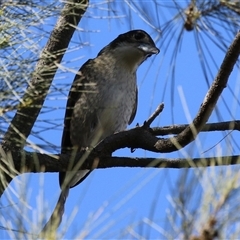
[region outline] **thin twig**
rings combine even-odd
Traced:
[[[164,107],[164,103],[161,103],[156,109],[152,115],[150,116],[148,120],[144,122],[143,126],[147,128],[149,128],[152,123],[156,118],[158,115],[159,117],[159,114],[163,111]]]

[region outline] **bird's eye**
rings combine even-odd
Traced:
[[[135,33],[134,37],[136,40],[140,40],[144,38],[145,37],[144,33],[140,32],[136,32],[138,33]]]

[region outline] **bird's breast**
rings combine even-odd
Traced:
[[[131,74],[127,74],[122,72],[116,76],[112,76],[116,78],[115,80],[111,79],[110,84],[106,84],[100,87],[99,91],[101,100],[100,108],[98,110],[98,115],[101,120],[101,124],[105,129],[109,128],[110,135],[115,132],[124,130],[126,128],[132,113],[133,109],[136,99],[136,79],[135,75]]]

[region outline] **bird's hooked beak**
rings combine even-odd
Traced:
[[[158,54],[160,51],[156,46],[149,44],[143,43],[141,44],[137,47],[145,53],[145,54],[149,56],[154,54]]]

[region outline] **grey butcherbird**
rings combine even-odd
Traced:
[[[100,51],[96,58],[88,60],[80,69],[73,82],[68,98],[66,109],[63,134],[62,139],[62,153],[73,152],[93,147],[100,141],[113,133],[125,130],[128,124],[132,122],[135,116],[137,108],[137,93],[136,70],[147,58],[154,54],[158,54],[159,50],[155,45],[151,37],[143,30],[134,30],[120,35],[114,40]],[[64,210],[64,205],[70,188],[75,186],[85,179],[91,170],[81,170],[79,171],[60,172],[59,177],[60,184],[62,191],[55,209],[49,221],[44,227],[43,232],[48,231],[50,226],[52,231],[59,226]]]

